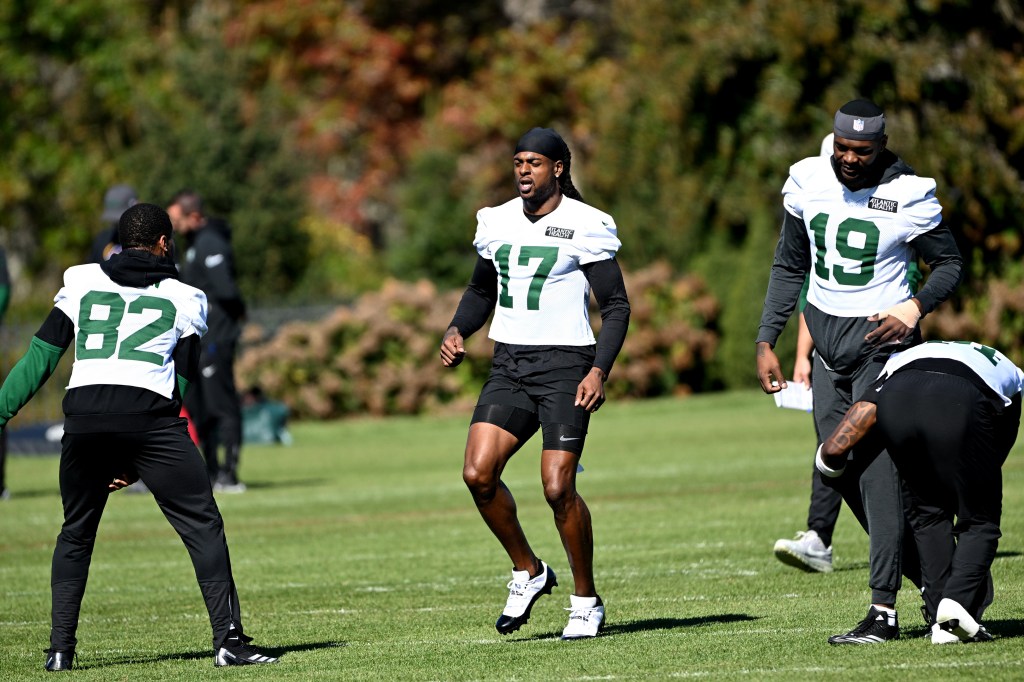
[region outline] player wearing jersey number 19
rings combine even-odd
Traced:
[[[534,553],[518,520],[515,501],[500,477],[508,461],[538,429],[542,429],[541,475],[544,493],[566,552],[575,586],[563,639],[597,636],[604,621],[604,606],[594,584],[592,527],[589,510],[576,489],[576,476],[590,417],[605,401],[604,383],[625,338],[630,311],[625,287],[615,255],[620,245],[612,217],[584,203],[570,178],[571,155],[566,144],[554,130],[533,128],[519,140],[512,161],[518,197],[500,206],[480,209],[474,245],[479,254],[472,278],[442,341],[439,355],[445,367],[456,367],[465,356],[464,340],[482,327],[493,310],[489,336],[496,342],[491,371],[471,420],[462,475],[483,518],[514,564],[508,599],[495,628],[504,635],[515,631],[528,621],[534,602],[557,584],[554,571]],[[603,322],[600,338],[595,341],[587,310],[592,288],[600,308]]]
[[[765,393],[774,393],[788,386],[772,348],[796,305],[806,275],[811,275],[804,316],[815,348],[812,391],[814,419],[819,443],[836,427],[848,408],[864,394],[890,353],[921,342],[918,320],[948,298],[960,280],[962,260],[950,230],[942,224],[941,207],[935,196],[936,181],[918,175],[888,148],[884,112],[872,102],[856,99],[839,108],[834,119],[833,156],[812,156],[793,165],[782,193],[785,212],[756,341],[758,378]],[[871,624],[866,620],[851,632],[830,638],[832,644],[869,643],[898,637],[895,603],[903,574],[921,585],[919,562],[913,542],[902,542],[907,525],[902,504],[901,483],[889,455],[872,441],[859,444],[847,473],[835,485],[870,537]],[[932,272],[917,294],[912,293],[908,276],[909,263],[921,256]],[[936,605],[925,594],[928,616],[933,619]]]
[[[44,666],[48,672],[73,668],[80,607],[83,600],[97,529],[109,494],[141,478],[188,549],[213,630],[214,663],[218,666],[272,663],[276,661],[248,644],[251,639],[244,632],[223,526],[201,455],[188,435],[185,420],[180,415],[182,395],[198,373],[200,336],[206,331],[206,294],[178,281],[174,261],[168,257],[173,231],[167,213],[152,204],[135,204],[120,217],[118,237],[123,250],[102,263],[68,268],[51,312],[33,338],[28,349],[0,387],[0,428],[4,427],[46,381],[67,349],[73,346],[75,358],[63,406],[65,414],[59,481],[65,518],[53,554],[51,584],[52,598],[50,646]]]

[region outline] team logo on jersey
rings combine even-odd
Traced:
[[[892,213],[896,213],[898,209],[898,201],[885,199],[875,197],[870,197],[868,204],[868,208]]]
[[[574,229],[555,227],[547,227],[545,234],[546,236],[564,239],[572,239],[574,234]]]
[[[853,129],[857,132],[863,132],[865,125],[865,121],[862,119],[855,119],[853,122]]]

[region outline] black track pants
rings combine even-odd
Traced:
[[[223,643],[232,627],[241,630],[241,618],[221,515],[214,500],[203,460],[187,433],[185,419],[173,426],[146,432],[111,434],[64,434],[60,467],[60,487],[64,510],[64,522],[54,550],[51,575],[52,613],[51,647],[55,650],[69,650],[77,644],[76,632],[98,526],[109,495],[107,485],[128,466],[133,466],[153,495],[162,511],[187,548],[209,613],[215,649]],[[133,576],[125,575],[124,585],[130,587]]]

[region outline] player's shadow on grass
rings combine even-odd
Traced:
[[[601,632],[603,636],[660,630],[672,630],[676,629],[700,627],[718,624],[755,621],[761,618],[744,614],[721,614],[688,618],[654,618],[612,623],[604,627]],[[561,637],[559,632],[541,634],[526,639],[534,640]]]
[[[320,478],[309,478],[307,479],[288,479],[277,481],[265,481],[245,482],[246,489],[250,491],[255,490],[282,489],[287,488],[308,488],[317,487],[325,485],[324,479]]]
[[[721,614],[688,618],[655,618],[613,623],[602,629],[603,634],[622,634],[658,630],[668,630],[706,626],[716,624],[756,621],[759,617],[742,614]]]
[[[213,659],[213,650],[205,650],[165,654],[153,656],[141,656],[129,655],[84,661],[76,657],[75,669],[101,668],[114,665],[127,665],[152,663],[164,661],[178,661]],[[348,643],[344,641],[327,641],[306,643],[277,647],[258,647],[267,655],[280,658],[290,653],[296,652],[345,647]]]

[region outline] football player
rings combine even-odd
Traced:
[[[842,477],[848,452],[871,431],[880,435],[911,493],[910,516],[921,558],[923,587],[939,597],[931,638],[935,644],[985,641],[992,638],[979,621],[992,598],[990,569],[996,554],[1000,532],[1002,492],[1001,467],[1016,439],[1019,427],[1024,372],[997,350],[976,343],[932,341],[893,355],[886,363],[876,383],[852,406],[836,429],[819,448],[815,463],[826,477]]]
[[[79,615],[98,527],[109,493],[127,486],[140,476],[189,552],[211,622],[215,666],[273,663],[277,661],[249,644],[251,640],[244,631],[221,517],[202,458],[186,430],[186,420],[180,417],[182,395],[198,373],[200,336],[206,331],[207,298],[201,290],[181,283],[171,257],[172,227],[168,215],[159,206],[143,203],[128,208],[118,221],[121,251],[100,264],[81,265],[68,269],[52,310],[0,388],[0,428],[4,427],[46,381],[67,349],[74,348],[74,363],[63,404],[65,416],[59,479],[65,519],[54,550],[51,581],[52,603],[50,645],[44,666],[49,672],[73,668]]]
[[[575,586],[563,639],[595,637],[604,622],[604,606],[594,584],[592,530],[589,510],[576,489],[576,476],[590,417],[605,401],[604,384],[624,340],[631,310],[616,256],[620,244],[612,217],[584,203],[570,176],[571,155],[565,141],[552,129],[533,128],[518,141],[512,160],[518,196],[502,205],[480,210],[474,243],[478,256],[472,279],[442,340],[440,354],[444,366],[457,366],[465,355],[464,340],[482,327],[493,310],[489,336],[496,342],[491,371],[472,418],[465,454],[463,477],[481,514],[514,564],[508,599],[495,627],[502,635],[514,632],[527,622],[535,601],[557,584],[555,572],[532,551],[517,517],[515,501],[500,477],[507,462],[538,429],[542,430],[541,474],[544,492],[567,555]],[[596,342],[587,314],[591,288],[599,304],[604,324]]]
[[[805,275],[810,274],[808,301],[804,314],[815,348],[813,394],[814,416],[819,441],[836,427],[848,408],[862,396],[891,352],[920,343],[919,319],[949,297],[961,279],[962,258],[950,231],[942,222],[941,206],[935,196],[936,181],[917,174],[887,147],[885,112],[868,100],[852,100],[835,112],[832,156],[812,156],[793,165],[783,190],[784,218],[756,340],[758,377],[764,392],[775,393],[788,385],[772,348],[795,307]],[[913,543],[902,543],[905,523],[899,478],[887,452],[864,444],[855,453],[847,475],[837,480],[844,499],[870,536],[870,570],[871,604],[866,618],[849,632],[829,638],[832,644],[865,644],[898,638],[899,632],[895,603],[902,572],[921,584]],[[907,278],[909,263],[919,257],[931,268],[931,276],[915,295]],[[929,617],[934,617],[934,604],[926,603]]]

